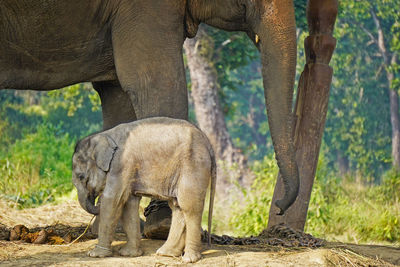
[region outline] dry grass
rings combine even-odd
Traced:
[[[0,222],[8,227],[12,227],[19,224],[22,224],[29,228],[40,226],[46,226],[56,224],[67,224],[71,226],[80,226],[86,224],[91,220],[92,216],[82,209],[76,201],[67,201],[64,203],[57,205],[47,204],[37,208],[32,208],[21,210],[10,208],[10,203],[0,199]]]
[[[378,259],[374,259],[367,257],[363,256],[352,251],[347,249],[331,249],[326,257],[327,262],[328,266],[337,267],[360,267],[358,266],[367,267],[373,266],[386,267],[395,266],[385,261]]]
[[[59,204],[48,204],[35,208],[31,208],[19,210],[11,207],[14,206],[12,202],[8,202],[0,198],[0,223],[10,227],[20,224],[22,224],[29,228],[40,226],[45,226],[57,224],[63,224],[76,227],[88,224],[93,216],[82,209],[76,200],[66,200]],[[145,198],[141,203],[139,213],[143,214],[144,207],[149,203],[149,199]]]

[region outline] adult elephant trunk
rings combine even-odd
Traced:
[[[296,63],[296,32],[293,0],[187,0],[186,28],[187,36],[195,36],[199,22],[204,22],[212,26],[231,31],[246,31],[250,37],[256,44],[261,54],[262,66],[266,103],[271,134],[278,164],[285,187],[285,194],[283,198],[275,203],[281,210],[279,214],[283,214],[296,199],[299,189],[299,175],[295,157],[295,152],[292,134],[292,103]]]
[[[95,206],[95,197],[92,193],[91,195],[86,189],[79,190],[78,188],[78,199],[81,206],[81,207],[89,213],[94,215],[98,215],[100,211],[100,207],[99,205]]]
[[[259,17],[259,21],[254,23],[255,40],[260,52],[262,64],[262,73],[264,84],[264,88],[270,131],[275,151],[277,161],[285,188],[285,194],[283,199],[276,201],[276,205],[281,209],[280,214],[284,213],[296,199],[299,189],[299,176],[298,169],[295,158],[295,153],[294,144],[292,136],[292,125],[293,121],[292,110],[292,104],[296,62],[296,46],[295,23],[293,3],[291,0],[273,0]]]

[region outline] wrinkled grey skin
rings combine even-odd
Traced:
[[[87,137],[78,142],[73,157],[73,182],[77,189],[80,204],[88,212],[100,216],[98,245],[88,253],[90,257],[103,257],[112,255],[111,248],[111,242],[117,221],[121,216],[123,227],[129,240],[119,251],[120,255],[127,256],[140,256],[142,252],[139,246],[140,232],[138,209],[141,196],[152,196],[160,199],[167,200],[172,210],[172,220],[169,235],[165,244],[156,253],[160,255],[179,256],[185,251],[183,258],[184,262],[195,262],[201,258],[201,220],[207,188],[211,181],[209,220],[209,232],[211,227],[212,209],[216,180],[216,168],[213,150],[206,136],[197,128],[186,121],[168,118],[152,118],[119,125],[107,131]],[[94,205],[95,199],[102,193],[101,207]]]
[[[244,31],[256,43],[261,55],[267,109],[271,133],[277,160],[285,186],[285,197],[276,203],[283,213],[295,200],[298,194],[299,180],[298,170],[295,160],[292,136],[292,104],[296,59],[296,42],[293,0],[101,0],[1,0],[0,5],[0,88],[51,90],[80,82],[92,82],[101,99],[103,113],[104,129],[108,129],[120,123],[149,117],[160,116],[187,119],[188,113],[188,102],[184,68],[182,56],[182,46],[185,38],[195,36],[199,22],[230,31]]]

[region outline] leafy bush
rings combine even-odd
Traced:
[[[356,242],[376,242],[383,241],[394,242],[400,239],[400,204],[399,200],[400,188],[400,177],[391,171],[389,175],[384,178],[381,185],[366,185],[359,182],[344,180],[340,180],[332,176],[324,182],[318,177],[313,189],[306,226],[306,230],[317,236],[332,239],[338,239],[342,241]]]
[[[259,233],[267,226],[269,213],[269,208],[272,200],[273,192],[278,171],[275,161],[272,157],[265,157],[262,162],[256,162],[253,166],[253,171],[255,175],[254,183],[249,191],[244,191],[244,200],[242,199],[235,202],[232,208],[234,212],[234,216],[230,220],[229,224],[233,227],[235,235],[255,235]],[[245,203],[244,207],[241,203]]]
[[[75,139],[101,129],[101,123],[100,101],[96,92],[87,84],[78,84],[64,89],[50,92],[43,92],[8,90],[1,90],[0,95],[0,196],[13,201],[20,207],[28,207],[55,200],[55,196],[68,193],[73,186],[70,180],[71,172],[71,159]]]
[[[319,160],[316,178],[311,197],[305,231],[322,238],[351,242],[397,242],[400,238],[400,174],[395,171],[390,171],[383,180],[382,185],[367,185],[347,179],[338,179],[333,173],[329,172],[323,156]],[[245,206],[233,205],[234,215],[229,222],[235,235],[257,235],[267,226],[270,206],[277,175],[277,168],[275,162],[272,158],[265,158],[263,162],[256,163],[254,167],[256,178],[252,187],[245,195]]]
[[[0,158],[0,195],[15,202],[21,207],[26,207],[33,206],[54,200],[55,196],[60,195],[72,189],[71,176],[71,157],[73,152],[75,141],[66,134],[60,133],[59,128],[51,125],[39,125],[36,133],[28,134],[21,139],[17,140],[9,149],[8,153]]]

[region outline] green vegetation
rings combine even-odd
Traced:
[[[13,202],[20,208],[30,207],[54,201],[58,197],[71,191],[73,186],[71,182],[71,159],[76,140],[93,132],[101,129],[101,116],[99,108],[99,102],[97,94],[85,84],[79,84],[62,90],[45,93],[26,91],[14,91],[8,90],[0,92],[0,197]]]
[[[349,177],[342,179],[329,171],[322,156],[319,162],[316,180],[313,187],[305,231],[322,238],[351,242],[398,242],[400,238],[400,172],[390,172],[384,177],[381,185],[372,185],[368,186],[353,180]],[[277,168],[272,158],[266,158],[261,162],[257,162],[254,167],[256,178],[255,182],[250,190],[245,192],[245,200],[242,199],[233,206],[234,213],[229,223],[229,230],[236,235],[243,236],[256,235],[267,226],[269,209],[271,202],[277,172]],[[216,218],[218,226],[218,213]],[[244,207],[240,203],[246,203]]]
[[[71,177],[71,156],[73,151],[75,140],[71,139],[68,134],[56,135],[60,128],[49,125],[40,125],[35,133],[31,133],[18,140],[9,148],[9,152],[0,158],[0,169],[1,173],[0,186],[0,193],[5,198],[14,202],[21,207],[29,207],[53,201],[57,195],[58,196],[65,192],[69,192],[72,188]]]

